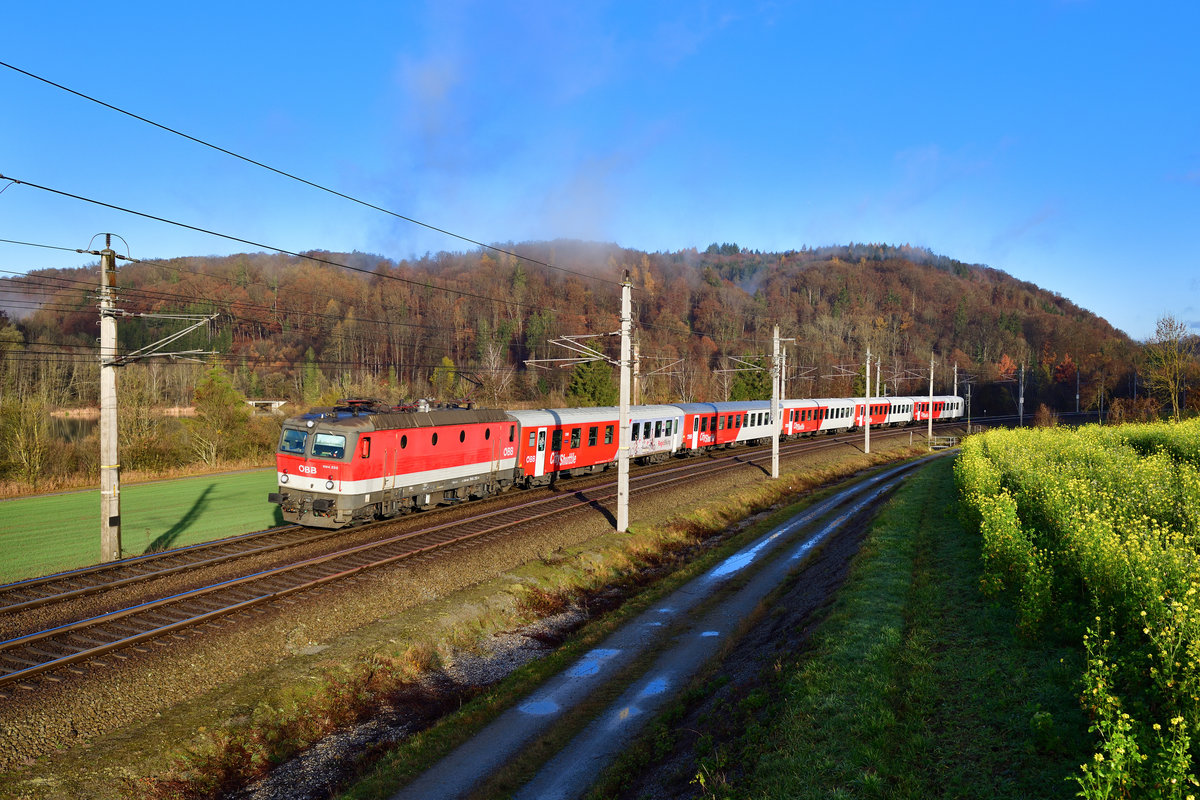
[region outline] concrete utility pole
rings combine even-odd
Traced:
[[[780,347],[779,326],[775,325],[773,332],[773,356],[771,372],[772,382],[772,393],[771,416],[773,434],[772,438],[772,466],[771,477],[776,480],[779,476],[779,431],[775,428],[781,424],[780,415],[780,401],[782,377]]]
[[[617,517],[617,532],[622,533],[627,531],[629,515],[629,459],[630,437],[630,358],[632,323],[631,283],[627,270],[622,283],[621,324],[620,388],[618,468]]]
[[[1019,390],[1019,427],[1023,427],[1024,403],[1024,374],[1025,368],[1023,362],[1020,367]]]
[[[106,235],[106,248],[101,252],[100,277],[100,444],[101,506],[101,562],[117,561],[121,558],[119,465],[118,460],[118,429],[116,381],[117,331],[112,292],[115,287],[116,257],[111,247],[111,235]]]
[[[1075,412],[1078,416],[1079,412],[1080,384],[1080,379],[1079,370],[1076,366],[1076,381],[1075,404]]]
[[[866,353],[865,371],[864,426],[864,453],[870,454],[870,413],[871,391],[871,356],[869,346]]]
[[[883,398],[883,391],[881,382],[882,366],[882,362],[881,357],[876,357],[876,386],[875,397],[879,398]]]
[[[955,396],[959,396],[959,392],[958,371],[957,362],[954,365],[954,370],[953,385],[954,389],[953,393]]]
[[[931,446],[932,444],[933,400],[934,368],[935,365],[933,353],[931,351],[930,368],[929,393],[928,422],[928,427],[927,438]]]

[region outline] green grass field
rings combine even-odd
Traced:
[[[201,542],[282,524],[277,506],[267,503],[267,494],[276,489],[274,468],[214,475],[126,486],[121,488],[122,553],[124,557]],[[98,490],[86,491],[0,501],[0,584],[97,563],[100,550],[100,499]]]
[[[1013,609],[985,598],[979,590],[980,545],[978,532],[968,531],[958,519],[951,460],[944,459],[927,466],[901,489],[877,518],[828,620],[814,636],[814,649],[780,670],[781,713],[741,743],[749,761],[757,764],[737,792],[714,795],[765,798],[1069,798],[1079,787],[1071,778],[1087,757],[1086,720],[1079,707],[1077,673],[1083,657],[1078,648],[1049,639],[1033,640],[1018,635]]]

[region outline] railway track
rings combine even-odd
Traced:
[[[0,586],[0,615],[79,598],[120,587],[203,567],[329,539],[338,531],[308,531],[293,525],[150,554]]]
[[[0,642],[0,696],[15,689],[35,690],[32,680],[44,677],[55,680],[57,671],[82,672],[82,663],[104,658],[126,659],[126,650],[145,653],[147,643],[164,644],[165,637],[183,637],[182,632],[200,626],[220,627],[222,618],[325,586],[368,570],[496,534],[522,524],[585,507],[601,508],[616,495],[615,481],[607,481],[433,525],[368,542],[81,619],[77,619]],[[344,531],[312,531],[290,528],[248,535],[90,569],[0,587],[0,614],[69,600],[163,576],[337,536]],[[770,461],[769,448],[733,451],[700,463],[695,460],[639,474],[631,481],[631,493],[642,493],[678,482],[693,481],[724,471]],[[781,444],[780,456],[841,446],[858,438],[850,434]],[[877,436],[904,435],[904,431],[878,432]]]

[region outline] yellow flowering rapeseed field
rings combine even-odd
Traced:
[[[1200,422],[991,431],[965,440],[955,469],[966,515],[982,534],[984,592],[1013,597],[1022,631],[1031,636],[1067,633],[1077,637],[1087,653],[1087,670],[1081,678],[1081,697],[1097,738],[1095,757],[1077,773],[1081,796],[1089,798],[1130,797],[1192,798],[1198,793],[1194,767],[1200,744],[1200,630]]]

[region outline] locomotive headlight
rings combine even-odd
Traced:
[[[325,486],[326,490],[332,490],[334,487],[334,481],[330,479],[326,481]]]
[[[280,483],[286,484],[290,478],[286,472],[280,475]]]

